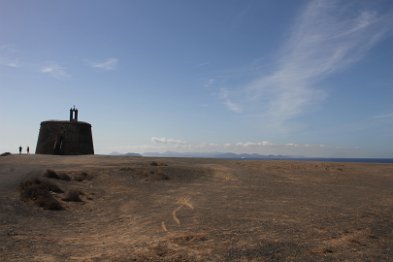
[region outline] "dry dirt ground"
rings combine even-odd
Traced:
[[[0,257],[2,261],[393,261],[393,164],[364,164],[287,161],[237,161],[233,160],[156,158],[93,156],[71,156],[12,155],[0,157]]]

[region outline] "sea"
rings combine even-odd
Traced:
[[[364,163],[384,163],[393,164],[393,158],[337,158],[315,157],[302,157],[279,155],[267,155],[267,156],[255,154],[246,154],[224,153],[193,153],[171,152],[158,153],[156,152],[151,152],[147,153],[140,154],[134,153],[128,153],[124,155],[128,156],[161,157],[169,157],[192,158],[213,158],[217,159],[248,160],[278,160],[301,161],[308,161],[331,162],[341,162]],[[122,155],[117,153],[113,153],[110,155]]]
[[[266,159],[257,158],[253,159],[249,158],[243,159],[246,160],[246,159],[253,160],[284,160],[305,161],[309,161],[330,162],[343,162],[362,163],[389,163],[393,164],[393,159],[391,158],[264,158]]]

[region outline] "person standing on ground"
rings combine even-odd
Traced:
[[[27,146],[27,154],[31,154],[29,152],[29,146]]]
[[[19,146],[19,154],[23,153],[22,152],[22,146]]]

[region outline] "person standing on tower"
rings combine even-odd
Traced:
[[[19,154],[23,153],[22,152],[22,146],[19,146]]]
[[[30,152],[29,147],[30,146],[27,146],[27,152],[28,156],[30,153],[29,150]]]

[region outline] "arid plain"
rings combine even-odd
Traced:
[[[0,256],[2,261],[393,261],[393,164],[335,163],[288,161],[260,161],[177,158],[159,158],[104,156],[72,156],[11,155],[0,157]]]

